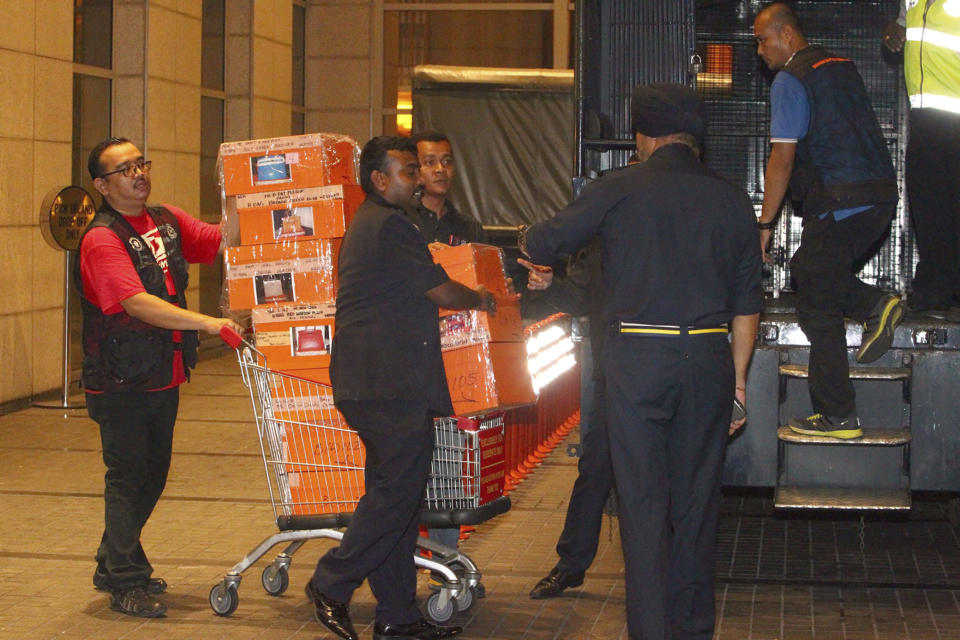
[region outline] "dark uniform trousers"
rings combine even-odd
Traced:
[[[589,428],[582,433],[578,473],[569,501],[564,527],[555,549],[559,555],[558,568],[569,573],[583,573],[589,568],[597,552],[604,507],[613,484],[613,471],[611,465],[607,428],[604,384],[602,375],[594,377],[593,400],[588,419]]]
[[[906,183],[914,229],[916,234],[919,257],[915,275],[913,296],[916,302],[931,308],[947,308],[960,302],[960,115],[936,109],[913,109],[910,113],[910,140],[906,153]]]
[[[735,377],[730,345],[725,334],[666,337],[622,335],[610,331],[604,357],[608,411],[610,453],[618,492],[621,537],[626,569],[626,603],[630,640],[710,640],[715,625],[714,560],[721,478],[734,395]]]
[[[96,556],[98,574],[106,574],[113,589],[124,590],[139,586],[146,586],[152,573],[152,568],[140,543],[141,532],[164,489],[170,464],[174,426],[178,410],[179,388],[161,391],[86,394],[88,414],[99,426],[105,467],[105,527]]]
[[[796,282],[798,321],[810,343],[809,358],[809,392],[814,412],[837,417],[847,417],[855,411],[855,392],[850,380],[844,316],[863,323],[884,293],[879,289],[862,282],[855,274],[860,262],[878,246],[888,228],[895,209],[895,204],[879,205],[836,222],[830,214],[823,219],[813,216],[805,218],[800,244],[791,261],[791,272]]]
[[[312,579],[314,587],[328,597],[342,603],[348,603],[352,594],[366,577],[377,602],[377,621],[391,624],[405,624],[418,621],[422,617],[416,605],[416,573],[414,558],[419,522],[433,450],[432,419],[425,404],[407,400],[385,400],[381,401],[340,401],[337,406],[349,424],[359,435],[366,449],[365,494],[358,503],[349,526],[339,546],[330,550],[319,560]]]

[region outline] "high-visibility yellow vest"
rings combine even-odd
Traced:
[[[933,108],[960,114],[960,0],[906,0],[906,41],[904,49],[905,77],[911,108]]]

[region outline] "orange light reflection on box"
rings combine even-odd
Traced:
[[[527,362],[526,344],[521,342],[485,342],[442,351],[449,390],[456,415],[465,416],[477,415],[483,412],[531,404],[536,401]]]

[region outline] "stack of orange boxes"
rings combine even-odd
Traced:
[[[430,245],[434,260],[444,268],[450,278],[472,288],[482,284],[495,296],[497,303],[496,315],[478,311],[459,311],[441,310],[440,325],[444,364],[455,413],[459,416],[475,416],[495,410],[535,403],[536,398],[528,368],[526,348],[518,299],[509,291],[502,252],[498,247],[474,243],[451,247]]]
[[[351,137],[329,134],[310,134],[221,144],[218,159],[225,220],[239,226],[239,246],[228,247],[225,253],[227,303],[231,310],[251,310],[256,348],[264,354],[268,368],[288,372],[300,378],[329,384],[328,370],[334,327],[337,263],[342,236],[365,195],[357,184],[358,145]],[[318,513],[353,510],[336,506],[338,499],[355,502],[362,492],[362,471],[331,478],[330,451],[358,450],[362,470],[362,445],[333,407],[314,413],[310,398],[298,397],[299,388],[272,390],[283,423],[294,424],[293,412],[309,411],[313,420],[344,424],[342,433],[320,424],[314,429],[285,427],[282,437],[291,502],[300,504],[295,513]],[[314,385],[302,385],[308,394]],[[329,440],[337,432],[337,442]]]
[[[225,255],[227,292],[230,310],[251,310],[257,348],[263,352],[271,369],[303,371],[328,368],[333,326],[337,260],[341,240],[352,216],[365,197],[357,183],[358,146],[350,137],[330,134],[311,134],[222,144],[218,158],[226,218],[239,224],[240,246],[228,248]],[[324,380],[329,380],[325,372],[313,372]]]

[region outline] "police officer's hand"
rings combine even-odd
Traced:
[[[538,265],[522,258],[517,258],[517,262],[527,269],[529,272],[527,288],[531,290],[545,290],[551,286],[553,278],[553,271],[551,267],[542,265]]]
[[[892,52],[896,53],[902,51],[905,42],[906,34],[905,28],[893,20],[885,25],[882,41],[883,46]]]
[[[770,244],[772,232],[771,229],[759,230],[760,238],[760,243],[762,254],[762,260],[766,263],[773,263],[773,258],[768,254],[767,250]]]
[[[746,421],[746,417],[735,421],[731,421],[729,428],[728,435],[732,436],[737,430],[741,428]],[[742,387],[737,387],[735,391],[735,396],[745,408],[746,406],[745,389]]]
[[[480,298],[480,303],[477,309],[482,311],[486,311],[492,315],[496,315],[496,300],[491,292],[482,285],[478,285],[474,290]]]

